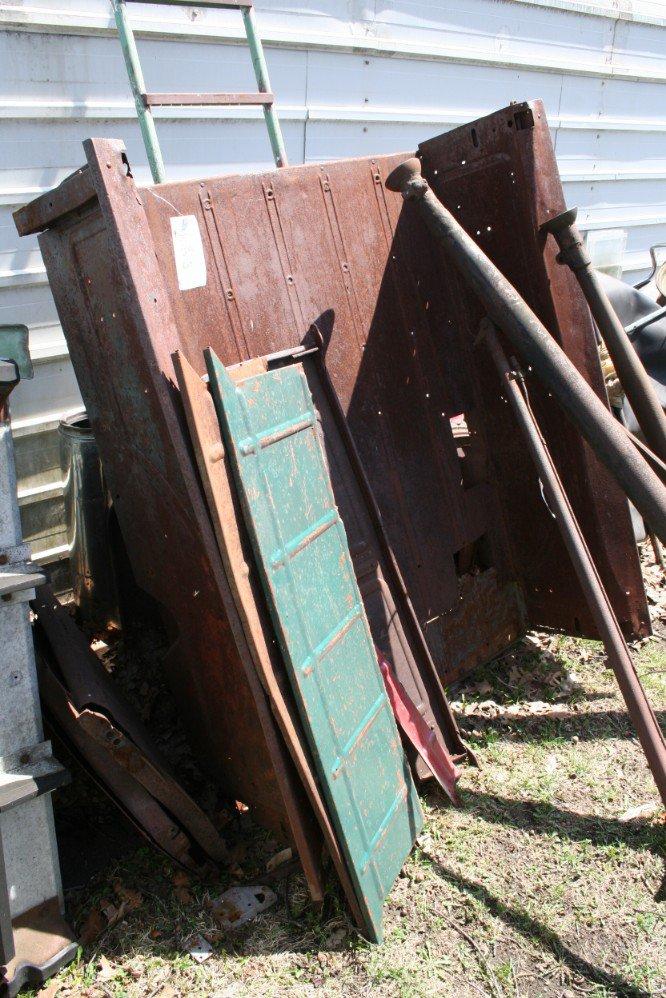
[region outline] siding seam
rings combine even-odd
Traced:
[[[420,46],[402,41],[393,35],[386,38],[328,34],[304,31],[296,34],[262,25],[262,39],[265,48],[313,49],[327,51],[338,51],[387,57],[398,55],[405,59],[428,60],[470,65],[494,66],[568,75],[661,83],[666,82],[666,72],[646,71],[637,67],[616,65],[584,66],[582,58],[571,64],[541,58],[537,61],[517,55],[500,56],[477,49],[465,49],[442,45]],[[6,6],[0,10],[0,24],[5,30],[76,35],[116,36],[115,25],[108,19],[96,14],[81,15],[64,10],[54,10],[53,14],[68,19],[68,24],[44,18],[44,9]],[[214,43],[245,44],[244,32],[225,25],[210,26],[207,30],[175,22],[143,21],[137,17],[134,27],[135,36]],[[42,15],[42,19],[30,19],[30,13]],[[663,27],[666,22],[655,22],[654,27]]]

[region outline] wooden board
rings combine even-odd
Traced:
[[[260,680],[268,695],[272,709],[318,821],[324,840],[356,922],[360,929],[365,929],[349,874],[325,805],[318,787],[291,692],[282,688],[287,678],[277,673],[281,663],[276,662],[276,651],[270,649],[275,640],[266,630],[267,621],[262,618],[250,576],[248,561],[252,558],[251,550],[247,553],[238,527],[242,515],[235,496],[228,459],[223,447],[219,425],[211,396],[201,378],[180,352],[175,352],[173,360],[190,433],[220,553]],[[294,829],[294,836],[313,899],[320,900],[322,895],[317,862],[308,843]]]

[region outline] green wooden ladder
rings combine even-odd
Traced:
[[[241,11],[247,40],[250,51],[258,89],[258,93],[147,93],[134,35],[126,9],[126,2],[139,2],[165,6],[192,6],[192,0],[112,0],[115,18],[146,152],[154,183],[162,183],[167,178],[152,111],[152,107],[169,106],[229,106],[252,105],[262,106],[266,125],[276,166],[281,167],[288,164],[282,135],[274,104],[262,43],[257,30],[252,0],[196,0],[196,6],[215,9],[237,9]]]

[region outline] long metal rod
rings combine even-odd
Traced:
[[[617,374],[650,448],[661,460],[666,460],[666,417],[656,390],[627,333],[605,292],[597,271],[593,266],[582,236],[575,223],[577,208],[571,208],[542,224],[541,231],[553,234],[560,250],[558,259],[572,270],[588,303],[592,315],[607,348]]]
[[[262,42],[257,29],[253,6],[241,9],[249,48],[259,93],[272,93]],[[273,104],[263,106],[263,112],[275,163],[278,168],[288,165],[287,155],[278,118]]]
[[[508,336],[525,362],[533,367],[537,375],[555,395],[565,411],[616,479],[654,532],[666,543],[666,488],[641,456],[603,403],[516,290],[438,199],[422,176],[420,161],[414,157],[401,165],[387,178],[386,185],[390,190],[399,191],[418,211],[445,252],[484,305],[489,316]]]
[[[134,35],[126,10],[125,0],[112,0],[113,8],[120,42],[124,57],[131,89],[134,99],[138,120],[153,180],[156,184],[165,182],[166,176],[163,158],[151,109],[145,105],[143,97],[146,89]]]
[[[624,423],[620,422],[628,438],[651,467],[665,486],[666,484],[666,463],[656,456],[644,442],[636,436],[626,427]]]
[[[626,333],[629,335],[634,332],[638,332],[645,328],[654,322],[666,317],[666,306],[661,306],[661,307],[636,320],[625,328]]]
[[[482,333],[510,404],[525,438],[526,443],[543,485],[549,508],[555,517],[598,631],[603,641],[607,655],[662,799],[666,805],[666,744],[657,720],[636,672],[633,660],[559,476],[531,408],[520,374],[510,368],[491,321],[482,322]]]

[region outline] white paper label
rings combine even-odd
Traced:
[[[179,289],[183,291],[205,286],[207,282],[206,265],[202,241],[199,227],[196,216],[175,216],[170,219],[171,225],[173,245]]]

